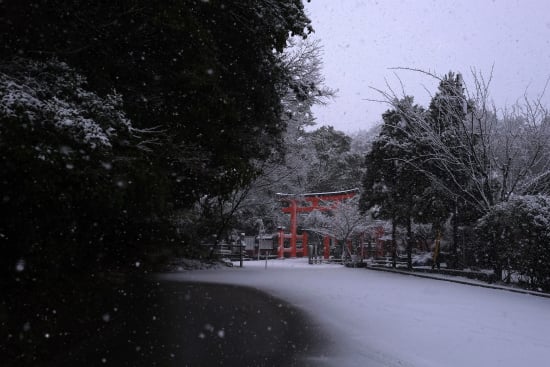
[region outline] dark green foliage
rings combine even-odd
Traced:
[[[410,268],[411,264],[412,239],[411,223],[420,211],[419,207],[425,204],[422,196],[429,186],[429,181],[417,165],[422,148],[420,144],[412,139],[409,134],[411,127],[417,122],[410,116],[421,118],[424,113],[423,109],[417,105],[413,105],[413,97],[407,97],[397,103],[397,109],[388,111],[383,114],[384,124],[377,140],[373,142],[372,148],[365,158],[366,172],[363,181],[363,191],[361,205],[363,212],[373,208],[373,215],[382,219],[391,219],[393,225],[405,225],[407,229],[407,250]]]
[[[455,75],[453,72],[449,72],[440,82],[438,87],[438,91],[431,100],[428,112],[428,118],[434,130],[438,133],[445,136],[444,140],[450,143],[452,142],[455,149],[461,144],[459,138],[456,134],[460,125],[464,124],[468,110],[471,106],[464,93],[464,87],[461,73]]]
[[[139,140],[132,142],[120,138],[120,149],[112,151],[108,157],[96,156],[84,151],[84,164],[69,164],[76,168],[68,175],[40,174],[36,183],[63,193],[67,186],[63,181],[74,176],[75,190],[91,208],[74,209],[79,212],[118,213],[120,208],[102,208],[92,197],[102,197],[114,206],[123,203],[123,214],[115,216],[131,228],[126,233],[144,225],[166,221],[170,210],[191,207],[201,197],[227,197],[254,178],[258,172],[256,161],[267,159],[278,146],[285,127],[281,120],[281,98],[290,82],[288,71],[281,66],[280,55],[290,34],[305,36],[309,26],[301,1],[218,1],[178,0],[162,2],[138,1],[101,2],[91,1],[40,1],[24,2],[7,0],[0,4],[2,44],[0,54],[8,65],[16,56],[22,60],[50,60],[54,57],[78,71],[88,82],[86,89],[100,98],[106,98],[116,90],[120,99],[117,107],[139,132]],[[58,140],[62,137],[57,130],[49,134],[36,135],[33,139],[54,147],[67,146],[73,151],[82,151]],[[18,125],[4,124],[5,136],[18,135],[22,142],[17,154],[31,154],[27,136],[17,133]],[[112,168],[95,182],[89,165],[101,168],[103,163]],[[42,163],[25,164],[17,161],[17,166],[26,166],[31,174],[37,174]],[[3,141],[9,151],[4,159],[14,165],[12,142]],[[42,200],[55,200],[57,196],[45,190],[35,194]],[[64,169],[63,153],[51,161]],[[46,211],[27,214],[42,221]],[[5,184],[15,191],[14,181],[6,180]],[[65,192],[71,206],[77,200]],[[15,117],[27,113],[23,108],[14,113]],[[78,104],[86,116],[89,106]],[[46,89],[54,82],[42,81]]]
[[[58,299],[79,297],[71,287],[75,284],[93,282],[93,275],[105,271],[150,270],[149,259],[166,256],[167,251],[193,253],[197,243],[188,241],[198,229],[190,228],[189,233],[178,233],[173,227],[175,210],[192,208],[201,198],[226,198],[258,176],[257,162],[266,159],[277,149],[286,126],[281,121],[281,100],[290,83],[290,75],[282,65],[280,56],[290,34],[305,36],[310,25],[300,0],[262,1],[171,0],[163,1],[72,1],[50,0],[22,1],[6,0],[0,2],[0,233],[2,278],[0,284],[7,295],[0,305],[0,322],[3,327],[10,318],[10,334],[17,335],[25,320],[34,324],[34,310],[47,301],[53,309]],[[25,300],[25,308],[18,309],[18,300]],[[41,291],[55,285],[58,292]]]
[[[364,192],[361,204],[364,211],[377,207],[376,214],[381,218],[389,219],[408,216],[409,210],[403,211],[404,207],[414,207],[415,196],[424,189],[424,177],[415,167],[415,159],[418,155],[417,147],[414,141],[409,138],[408,131],[410,125],[415,123],[399,110],[390,110],[383,114],[384,124],[378,137],[373,143],[372,147],[365,160],[366,170],[363,181]],[[398,104],[405,109],[414,108],[420,115],[423,111],[419,106],[413,105],[412,97],[407,97]]]
[[[540,288],[546,291],[550,290],[550,197],[540,195],[538,196],[514,196],[508,201],[497,205],[487,214],[480,219],[476,228],[478,236],[481,240],[481,249],[489,258],[499,279],[503,271],[514,272],[527,278],[530,286],[534,289]]]
[[[88,78],[91,88],[102,94],[114,89],[122,94],[126,111],[137,128],[155,128],[163,133],[159,148],[148,157],[160,174],[170,177],[169,186],[174,206],[186,206],[205,194],[227,194],[256,174],[250,159],[265,159],[277,145],[279,136],[285,127],[280,122],[280,84],[286,83],[286,76],[278,65],[278,55],[272,51],[284,49],[289,32],[302,35],[309,22],[303,13],[301,1],[292,0],[276,2],[179,0],[156,3],[148,1],[96,2],[37,1],[25,3],[8,1],[1,5],[6,8],[6,21],[2,30],[5,40],[4,54],[46,58],[55,55],[83,72]]]
[[[0,104],[0,164],[2,201],[0,230],[5,251],[2,257],[3,270],[14,272],[16,260],[24,259],[28,262],[27,273],[31,274],[45,268],[55,272],[78,268],[81,272],[97,267],[96,260],[110,252],[109,246],[116,231],[122,230],[130,206],[123,204],[128,200],[133,171],[124,157],[136,153],[136,137],[131,125],[122,111],[117,95],[108,95],[104,99],[86,90],[85,80],[65,64],[55,61],[45,63],[18,59],[13,59],[0,64],[0,88],[3,98]]]
[[[387,184],[380,185],[372,181],[379,178],[365,176],[365,186],[379,189],[365,194],[366,200],[365,207],[373,207],[372,200],[386,202],[386,208],[379,206],[381,215],[409,228],[411,220],[420,223],[432,224],[434,238],[442,231],[450,216],[453,229],[453,255],[449,262],[454,267],[458,256],[457,237],[458,227],[470,223],[476,219],[466,197],[472,174],[464,165],[468,159],[473,142],[466,127],[466,116],[471,107],[465,96],[460,74],[449,73],[440,82],[438,91],[432,99],[428,111],[413,105],[411,97],[393,101],[394,110],[385,114],[380,140],[373,145],[373,149],[367,157],[367,164],[372,166],[375,172],[385,166],[384,181],[392,184],[390,191]],[[394,212],[384,213],[390,202],[396,203],[389,206]],[[380,192],[381,187],[386,187],[386,192]]]
[[[501,247],[500,234],[493,231],[492,225],[485,225],[487,232],[496,236],[483,239],[488,244],[482,247],[482,256],[474,253],[476,237],[472,228],[480,217],[488,215],[491,223],[507,226],[509,221],[494,219],[501,215],[520,222],[521,215],[507,214],[506,210],[514,211],[516,203],[506,204],[516,195],[547,193],[548,111],[537,101],[516,107],[519,112],[505,113],[500,118],[489,106],[486,85],[474,74],[476,95],[471,100],[467,97],[461,75],[452,72],[439,79],[439,89],[432,99],[428,110],[422,112],[412,107],[412,98],[396,99],[390,94],[383,94],[394,108],[384,115],[382,131],[366,158],[367,173],[364,178],[363,210],[374,208],[373,215],[392,220],[391,224],[410,227],[411,218],[418,223],[428,223],[432,225],[433,238],[445,229],[443,242],[448,246],[447,266],[456,268],[466,265],[485,266],[488,257],[499,278],[504,268],[509,272],[517,271],[532,278],[532,282],[544,282],[545,270],[533,270],[540,267],[532,262],[535,257],[542,259],[544,246],[535,249],[529,233],[516,232],[512,242],[520,243],[524,239],[527,243],[520,246],[521,252],[509,252],[510,247]],[[531,259],[530,265],[512,260]],[[522,209],[526,221],[529,217]]]
[[[452,237],[451,255],[448,262],[451,267],[458,267],[458,253],[457,234],[459,226],[470,225],[478,218],[479,213],[475,213],[475,209],[470,203],[471,198],[465,196],[467,189],[472,183],[472,177],[478,173],[465,169],[471,167],[463,163],[472,160],[472,149],[476,145],[475,136],[467,129],[467,114],[473,110],[473,103],[467,99],[464,90],[462,75],[449,72],[440,82],[437,92],[430,102],[427,117],[427,124],[431,130],[425,142],[427,157],[422,163],[423,168],[432,178],[432,184],[426,196],[433,199],[427,201],[429,206],[423,210],[423,222],[431,222],[439,231],[447,218],[451,217]],[[440,156],[442,151],[451,156],[453,160],[445,159]]]
[[[357,154],[351,152],[351,138],[342,132],[336,130],[331,126],[324,126],[305,135],[305,140],[306,149],[312,149],[313,155],[313,160],[308,167],[306,192],[326,192],[343,190],[355,188],[361,179],[361,157]]]

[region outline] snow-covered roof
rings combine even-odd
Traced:
[[[342,195],[359,192],[359,188],[352,188],[354,189],[350,189],[341,191],[326,192],[312,193],[276,193],[275,195],[279,196],[288,197],[314,197],[327,196]]]

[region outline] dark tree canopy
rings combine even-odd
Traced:
[[[280,121],[280,90],[287,77],[279,65],[278,54],[285,46],[290,33],[304,36],[309,24],[300,1],[211,1],[187,0],[156,2],[145,1],[81,2],[43,0],[30,2],[6,1],[2,2],[2,57],[7,58],[14,56],[46,59],[54,57],[66,62],[86,76],[92,89],[102,95],[115,90],[123,96],[125,110],[137,128],[159,130],[159,147],[148,158],[162,175],[175,178],[169,181],[175,205],[188,205],[204,194],[225,194],[255,175],[251,159],[265,159],[277,145],[281,133],[285,127]]]
[[[371,150],[365,158],[366,172],[363,178],[363,199],[361,203],[363,211],[374,207],[378,208],[377,214],[382,218],[396,220],[402,223],[415,212],[422,193],[428,185],[428,179],[415,167],[416,159],[422,152],[422,145],[415,141],[411,140],[408,134],[410,127],[416,121],[409,119],[404,111],[415,110],[417,114],[424,114],[423,108],[414,104],[412,97],[406,97],[398,103],[399,109],[389,110],[383,114],[384,123],[378,137],[373,143]]]
[[[392,221],[392,236],[395,236],[395,229],[397,225],[404,225],[407,229],[407,248],[408,268],[412,267],[412,221],[418,218],[425,203],[424,195],[429,186],[429,180],[420,170],[417,165],[418,158],[422,155],[425,148],[421,143],[410,138],[409,134],[415,123],[417,123],[416,117],[422,117],[425,113],[423,108],[415,104],[412,97],[406,97],[396,102],[396,108],[385,112],[383,116],[384,123],[378,137],[373,143],[371,150],[367,155],[365,160],[366,172],[363,178],[363,189],[361,207],[363,211],[370,209],[373,216]]]
[[[335,129],[331,126],[323,126],[318,129],[305,134],[304,139],[306,146],[313,151],[314,159],[309,165],[307,175],[306,190],[310,192],[316,192],[344,190],[356,187],[361,178],[361,157],[357,154],[351,153],[351,138],[344,133]]]
[[[282,98],[291,86],[291,75],[285,67],[281,54],[291,34],[305,37],[311,29],[301,0],[171,0],[161,1],[127,0],[118,1],[0,0],[0,206],[1,286],[6,295],[0,303],[0,321],[11,335],[19,335],[25,322],[32,324],[37,336],[54,316],[44,316],[40,310],[59,310],[61,328],[69,328],[72,340],[93,329],[98,310],[92,285],[111,272],[149,271],[161,256],[189,254],[198,247],[181,228],[175,228],[174,212],[194,206],[202,198],[225,198],[257,177],[260,165],[278,149],[286,127],[282,115]],[[43,345],[13,337],[7,347],[11,356],[37,361]],[[76,331],[69,308],[82,311]]]

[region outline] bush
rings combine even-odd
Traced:
[[[537,289],[550,290],[550,197],[542,195],[530,196],[514,196],[508,201],[500,204],[479,220],[476,229],[479,237],[482,241],[482,245],[494,267],[497,277],[504,270],[513,271],[528,278],[530,286]]]

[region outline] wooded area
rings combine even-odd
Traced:
[[[375,216],[391,221],[394,234],[396,225],[406,228],[406,244],[409,269],[414,239],[412,225],[426,223],[431,225],[432,239],[443,231],[448,242],[449,266],[453,268],[472,267],[493,268],[497,278],[526,277],[529,287],[550,290],[550,264],[547,260],[550,252],[550,236],[543,230],[550,222],[548,202],[550,163],[550,117],[547,107],[542,104],[544,91],[536,101],[524,100],[501,110],[490,103],[489,80],[474,74],[475,85],[469,89],[464,85],[462,75],[450,72],[439,79],[439,87],[427,109],[415,104],[412,96],[398,97],[391,91],[380,91],[390,108],[383,116],[384,122],[380,133],[366,157],[366,173],[363,179],[363,210],[371,209]]]

